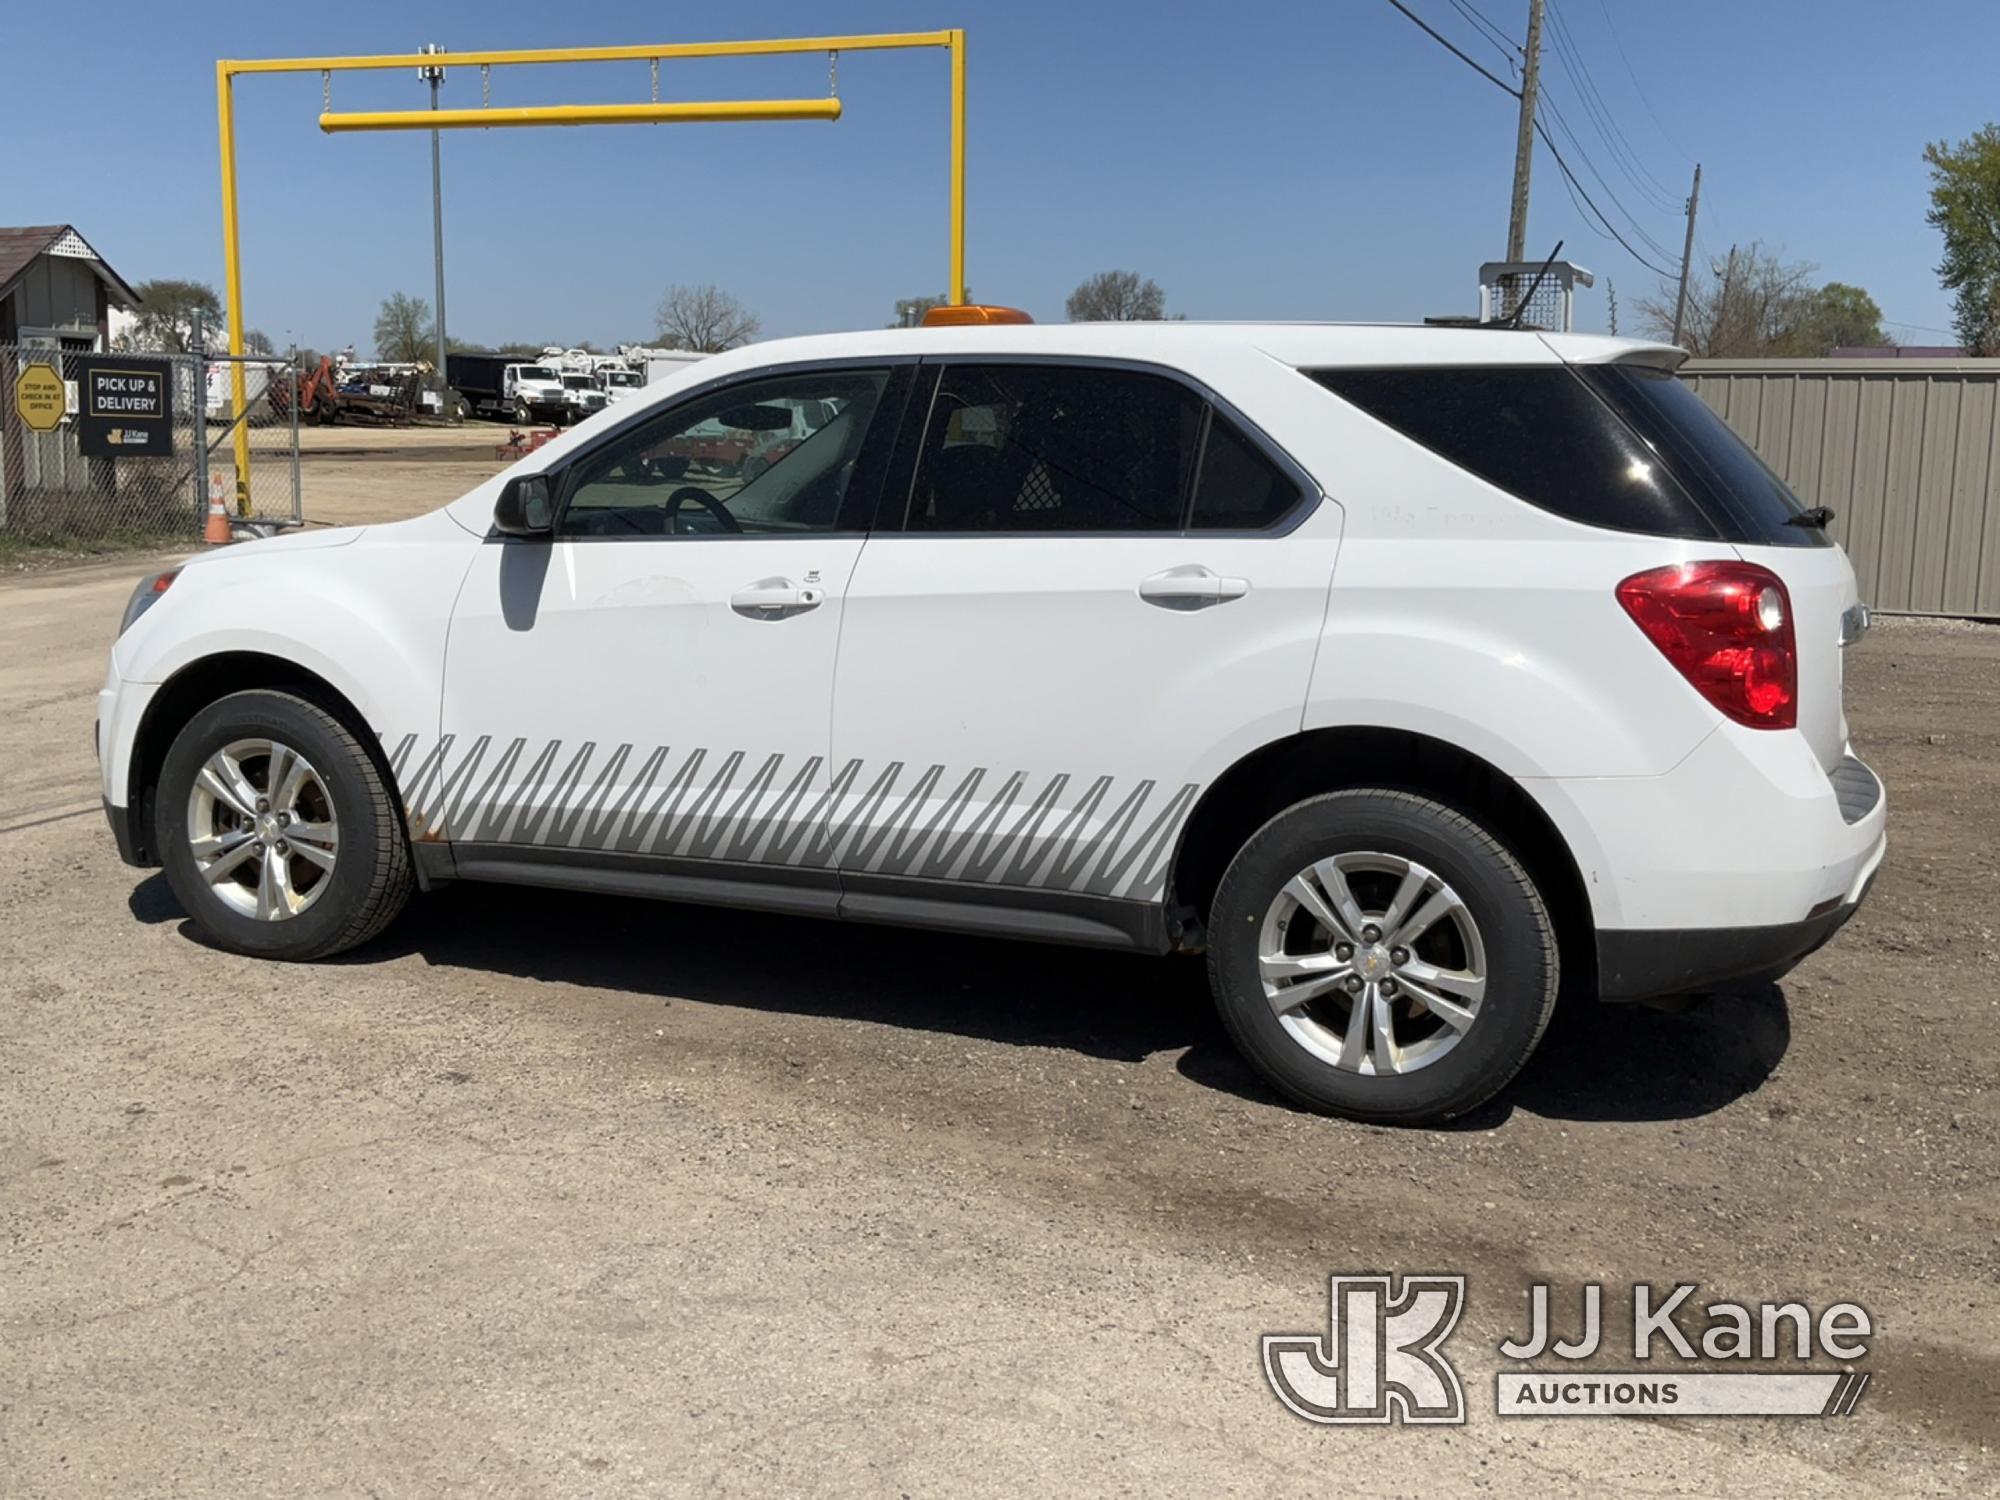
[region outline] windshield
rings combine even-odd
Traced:
[[[517,378],[534,380],[553,381],[557,379],[555,372],[549,367],[536,365],[518,367]]]
[[[605,373],[605,379],[608,385],[616,387],[637,387],[640,382],[637,373],[626,371],[611,371]]]
[[[594,384],[588,376],[577,374],[563,376],[563,383],[566,388],[575,389],[595,389]]]

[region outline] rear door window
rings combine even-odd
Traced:
[[[1189,389],[1165,377],[1123,369],[1057,365],[953,365],[943,370],[925,431],[906,527],[911,532],[1034,534],[1041,533],[1177,531],[1181,528],[1183,503],[1205,404]]]

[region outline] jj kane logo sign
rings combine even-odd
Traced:
[[[1531,1287],[1528,1332],[1500,1341],[1495,1411],[1502,1416],[1635,1415],[1831,1416],[1852,1413],[1871,1379],[1867,1372],[1770,1367],[1779,1360],[1809,1363],[1819,1357],[1848,1362],[1865,1359],[1873,1329],[1869,1314],[1855,1303],[1837,1302],[1818,1314],[1799,1302],[1744,1304],[1722,1301],[1695,1307],[1693,1283],[1660,1290],[1643,1283],[1631,1289],[1629,1351],[1637,1370],[1578,1369],[1578,1364],[1621,1347],[1606,1341],[1605,1294],[1598,1283],[1582,1286],[1575,1337],[1558,1337],[1553,1326],[1549,1285]],[[1320,1424],[1464,1423],[1467,1409],[1459,1374],[1442,1349],[1464,1310],[1466,1278],[1436,1275],[1336,1275],[1330,1279],[1328,1331],[1266,1336],[1262,1342],[1264,1376],[1281,1402],[1298,1416]],[[1696,1360],[1749,1366],[1722,1370],[1688,1368]]]
[[[75,361],[81,406],[77,424],[79,451],[86,456],[104,458],[170,456],[174,447],[171,371],[166,361],[137,359],[127,356],[80,357]]]
[[[1457,1372],[1438,1350],[1463,1311],[1466,1281],[1462,1276],[1415,1275],[1402,1277],[1400,1289],[1385,1275],[1332,1276],[1328,1335],[1269,1335],[1262,1342],[1266,1378],[1281,1401],[1296,1414],[1316,1423],[1463,1423],[1466,1399]]]

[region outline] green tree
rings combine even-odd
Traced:
[[[1095,321],[1157,321],[1165,318],[1164,293],[1157,283],[1129,271],[1115,270],[1096,274],[1079,285],[1066,301],[1067,318],[1072,322]]]
[[[126,341],[132,348],[184,352],[192,346],[194,320],[199,314],[206,324],[205,338],[211,345],[221,343],[221,303],[213,288],[197,280],[157,279],[139,283],[134,289],[137,296],[137,321]]]
[[[1931,171],[1931,207],[1926,221],[1943,236],[1944,255],[1937,268],[1942,285],[1954,295],[1954,328],[1965,351],[1976,356],[2000,355],[2000,127],[1990,122],[1959,143],[1939,142],[1926,146],[1923,156]]]
[[[1881,326],[1881,308],[1863,288],[1837,282],[1827,282],[1807,297],[1795,336],[1796,354],[1815,357],[1824,356],[1837,347],[1876,347],[1893,343]]]
[[[398,292],[382,301],[374,325],[374,353],[378,360],[394,363],[415,363],[433,360],[435,356],[435,330],[430,307],[426,300]]]

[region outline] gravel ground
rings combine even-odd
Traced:
[[[300,429],[301,489],[304,513],[309,524],[346,526],[395,520],[447,502],[506,467],[514,459],[497,451],[513,429],[506,424],[470,420],[461,426],[397,428],[350,426]]]
[[[1890,784],[1893,850],[1868,907],[1781,988],[1678,1015],[1608,1007],[1569,1011],[1506,1099],[1450,1131],[1386,1131],[1304,1116],[1279,1105],[1237,1064],[1209,1013],[1197,964],[470,886],[421,901],[382,941],[347,961],[303,969],[258,965],[201,946],[158,875],[122,867],[99,818],[89,736],[104,648],[137,565],[126,561],[0,582],[0,1436],[0,1492],[11,1495],[1249,1492],[1795,1495],[1995,1493],[2000,1432],[2000,1109],[1988,1084],[1999,1049],[2000,630],[1888,621],[1854,653],[1848,689],[1857,742]],[[1576,1282],[1695,1281],[1721,1297],[1862,1302],[1877,1319],[1867,1398],[1847,1420],[1501,1420],[1491,1415],[1497,1341],[1522,1329],[1526,1286],[1540,1279],[1571,1309]],[[1381,1269],[1464,1272],[1470,1305],[1449,1347],[1470,1389],[1471,1424],[1453,1429],[1313,1428],[1282,1411],[1259,1375],[1259,1335],[1324,1327],[1328,1274]],[[343,481],[367,501],[374,471]]]

